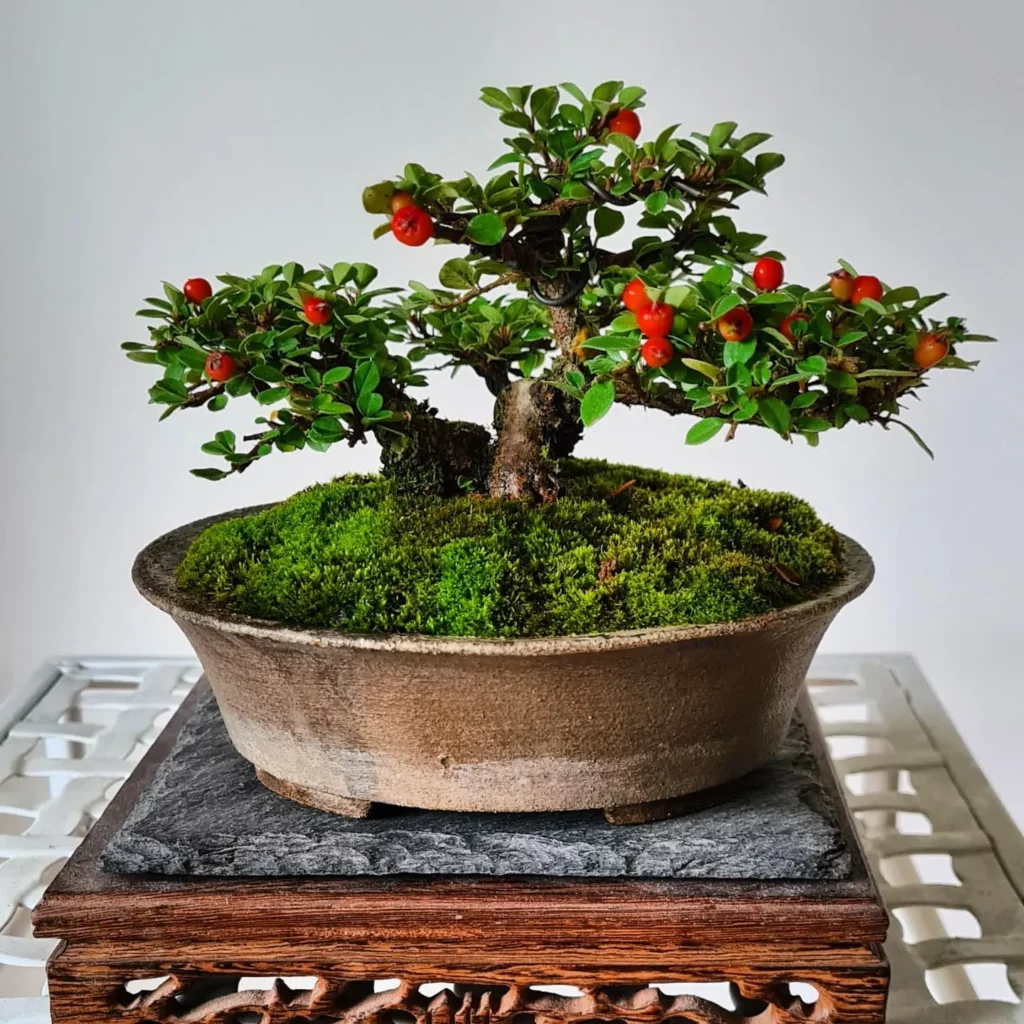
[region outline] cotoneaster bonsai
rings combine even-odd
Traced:
[[[342,477],[265,509],[248,509],[180,528],[140,554],[134,574],[142,593],[177,619],[199,653],[235,743],[267,784],[290,797],[347,814],[366,814],[372,802],[467,810],[602,808],[616,821],[669,814],[676,798],[732,779],[768,759],[785,734],[809,660],[833,615],[871,582],[871,559],[794,496],[570,458],[583,432],[617,403],[694,418],[684,440],[695,445],[750,425],[811,444],[852,422],[902,427],[902,400],[921,391],[932,368],[967,367],[956,346],[976,339],[958,317],[932,321],[925,311],[942,297],[886,284],[842,262],[812,288],[786,282],[782,256],[730,218],[740,196],[759,191],[784,157],[759,150],[770,137],[724,122],[686,138],[672,126],[641,141],[642,89],[606,81],[588,97],[575,85],[482,89],[510,132],[485,184],[470,175],[451,181],[416,164],[363,192],[363,206],[383,219],[374,233],[414,247],[433,240],[456,248],[434,287],[372,288],[377,271],[365,263],[271,265],[253,277],[194,278],[147,301],[150,342],[125,344],[129,358],[163,368],[149,398],[167,408],[221,410],[233,399],[251,397],[266,411],[242,440],[222,429],[202,449],[226,462],[192,472],[219,481],[277,452],[379,441],[380,477]],[[416,392],[439,367],[472,371],[496,399],[492,427],[443,419]],[[610,241],[625,227],[625,209],[638,214],[638,233],[628,244]]]

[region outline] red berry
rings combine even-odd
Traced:
[[[870,275],[862,275],[854,278],[851,294],[851,299],[854,305],[858,305],[865,299],[880,301],[883,293],[882,285],[877,277]]]
[[[641,125],[638,115],[632,109],[621,109],[611,117],[607,124],[608,130],[613,133],[623,134],[634,140],[640,135]]]
[[[415,205],[415,201],[409,193],[404,191],[395,191],[390,200],[390,206],[392,213],[397,213],[399,210],[411,205]]]
[[[307,318],[312,324],[321,325],[329,323],[332,315],[332,310],[330,304],[326,301],[322,299],[311,296],[304,300],[303,309]]]
[[[188,301],[197,305],[201,304],[202,301],[210,297],[213,293],[211,285],[208,280],[201,278],[191,278],[184,283],[183,292]]]
[[[775,291],[784,281],[784,267],[780,261],[771,257],[763,257],[756,262],[753,270],[752,277],[757,288],[762,292]]]
[[[404,244],[411,246],[421,246],[433,236],[433,222],[428,213],[414,203],[402,207],[393,215],[391,223],[391,230],[396,239]]]
[[[674,350],[671,344],[665,337],[653,336],[646,339],[641,348],[641,357],[648,367],[656,368],[661,367],[670,362],[674,354]]]
[[[630,311],[636,313],[650,303],[644,282],[640,278],[635,278],[626,285],[621,297],[623,305]]]
[[[231,355],[218,351],[208,353],[205,365],[205,371],[208,378],[215,382],[225,382],[235,375],[237,368],[237,363]]]
[[[637,325],[642,333],[648,336],[664,336],[672,330],[675,314],[674,308],[665,303],[653,302],[642,307],[635,313]]]
[[[918,342],[915,348],[913,358],[917,365],[923,370],[927,370],[945,358],[949,350],[948,344],[934,334],[925,334]]]
[[[749,312],[745,307],[739,306],[728,311],[717,319],[717,331],[726,342],[742,342],[750,335],[753,329],[753,320]]]
[[[809,322],[810,318],[806,313],[800,312],[793,312],[784,317],[780,324],[779,331],[792,343],[796,343],[797,339],[792,330],[792,324],[797,321]]]
[[[854,279],[844,268],[831,273],[829,281],[830,289],[835,299],[841,302],[849,302],[853,293],[854,283]]]

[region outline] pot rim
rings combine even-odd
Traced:
[[[448,637],[417,634],[358,634],[330,628],[304,629],[241,614],[222,608],[211,609],[211,603],[190,596],[177,585],[175,573],[190,544],[203,530],[219,522],[265,510],[276,503],[241,508],[191,522],[159,536],[138,554],[132,568],[132,580],[141,595],[173,618],[238,636],[254,636],[299,645],[419,654],[530,655],[555,655],[618,650],[755,633],[765,629],[792,627],[808,619],[832,614],[864,592],[874,577],[875,566],[868,552],[856,541],[842,533],[846,573],[830,587],[807,601],[736,621],[710,624],[666,626],[592,634],[511,638]]]

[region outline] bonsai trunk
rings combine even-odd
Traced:
[[[403,491],[447,497],[485,486],[493,498],[545,502],[558,496],[558,481],[553,461],[570,455],[582,434],[578,400],[538,380],[523,378],[506,387],[496,399],[494,421],[497,443],[486,428],[476,424],[442,419],[425,403],[407,402],[405,424],[375,431],[382,448],[382,473]],[[578,305],[574,303],[551,308],[552,331],[559,351],[556,367],[569,368],[576,362],[573,346],[578,324]],[[546,288],[562,287],[547,283]]]
[[[556,497],[558,492],[557,477],[549,460],[570,455],[582,433],[577,401],[566,394],[539,381],[519,379],[497,401],[495,423],[498,435],[489,482],[491,497],[516,500],[547,501]],[[560,353],[562,365],[572,365],[576,360],[573,345],[578,323],[578,304],[572,303],[551,308],[552,332]]]

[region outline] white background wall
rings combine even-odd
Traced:
[[[1020,342],[1022,204],[1020,194],[1023,6],[1016,0],[696,3],[672,2],[360,3],[264,0],[0,0],[0,395],[0,693],[54,653],[173,653],[187,650],[170,621],[135,596],[128,578],[133,554],[148,540],[177,524],[230,507],[281,498],[311,482],[377,461],[370,449],[277,457],[241,477],[216,485],[189,476],[216,421],[202,409],[158,425],[145,396],[151,369],[125,361],[117,344],[146,336],[132,311],[166,279],[254,271],[271,262],[368,259],[390,283],[431,279],[444,251],[402,249],[388,238],[375,243],[358,197],[364,184],[392,175],[410,159],[447,173],[484,170],[501,145],[496,113],[476,101],[479,85],[574,80],[587,86],[615,76],[648,87],[647,131],[679,120],[691,131],[734,118],[744,130],[771,130],[790,161],[771,181],[771,200],[750,197],[738,219],[785,250],[791,278],[816,283],[840,256],[892,283],[953,292],[946,307],[1004,342],[967,353],[984,359],[976,374],[939,373],[912,420],[938,453],[932,464],[903,433],[851,427],[812,450],[751,429],[732,443],[685,448],[686,422],[619,408],[591,432],[579,452],[795,491],[873,551],[878,582],[833,626],[826,650],[913,651],[1017,820],[1024,826],[1021,501],[1024,497],[1018,407],[1024,364]],[[443,412],[485,420],[490,402],[474,379],[441,380],[433,392]]]

